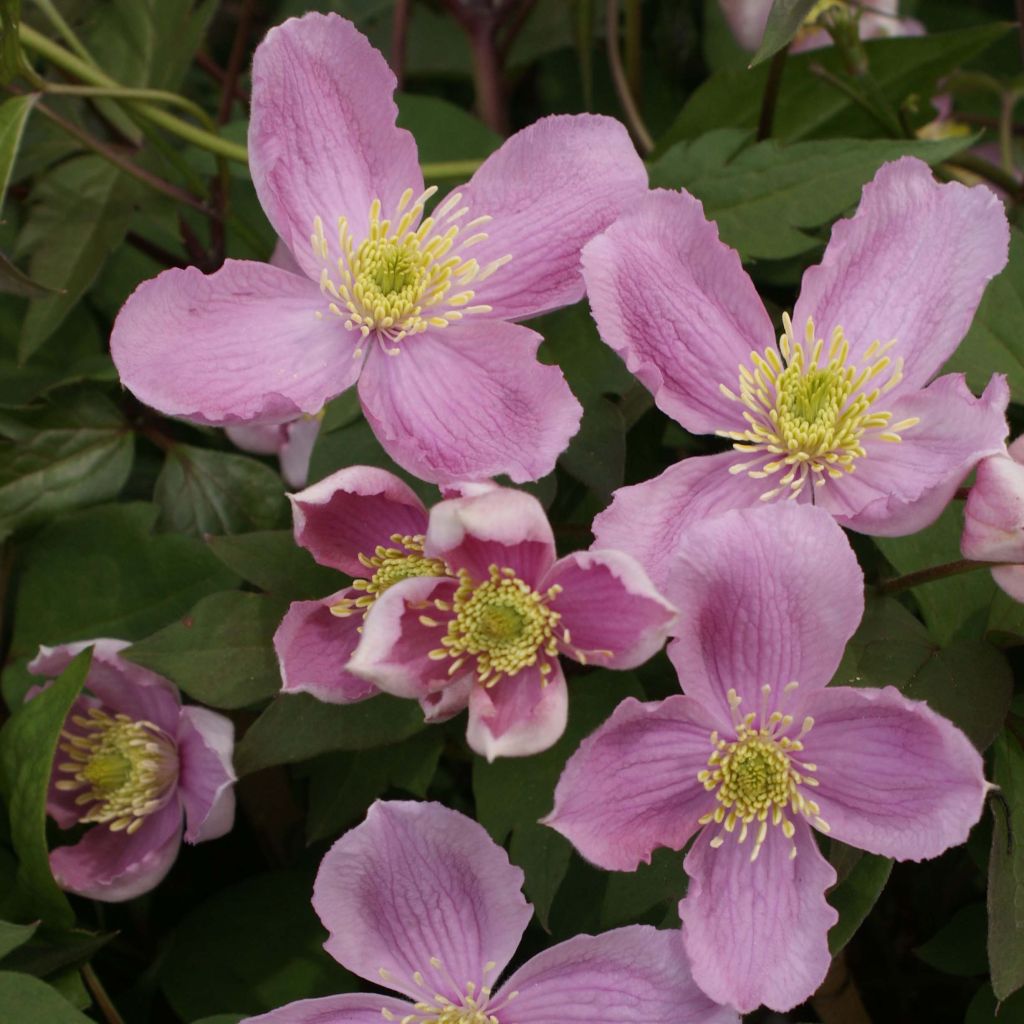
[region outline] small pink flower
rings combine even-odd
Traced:
[[[863,576],[842,531],[826,513],[812,507],[789,505],[776,508],[734,510],[692,526],[672,561],[668,594],[680,607],[679,626],[668,651],[687,694],[648,704],[628,698],[570,759],[556,789],[554,810],[546,822],[568,838],[585,857],[607,870],[635,870],[660,845],[678,850],[694,839],[683,864],[691,882],[679,909],[694,979],[710,998],[746,1012],[763,1003],[782,1012],[807,999],[824,979],[830,960],[826,934],[838,917],[823,896],[837,875],[818,850],[812,829],[871,852],[901,860],[929,859],[964,841],[982,812],[986,788],[981,757],[961,731],[922,703],[905,698],[897,690],[826,687],[863,612]]]
[[[986,189],[938,183],[921,160],[905,158],[883,166],[866,188],[854,218],[836,223],[822,263],[806,270],[792,320],[786,315],[780,340],[736,252],[722,244],[698,201],[686,192],[655,191],[584,248],[584,274],[599,333],[650,390],[661,410],[695,434],[712,432],[733,442],[730,452],[684,460],[653,480],[617,491],[611,506],[595,520],[596,543],[632,553],[660,584],[667,554],[690,524],[715,512],[770,501],[814,502],[852,530],[888,537],[913,533],[934,521],[976,462],[1003,449],[1009,393],[1004,377],[996,374],[980,400],[971,395],[961,374],[930,380],[952,354],[969,327],[986,284],[1007,262],[1009,232],[1003,205]]]
[[[496,487],[442,502],[432,508],[423,546],[424,556],[447,568],[447,576],[405,579],[385,589],[368,616],[347,671],[394,695],[418,699],[447,718],[468,705],[468,743],[486,757],[529,755],[549,747],[560,737],[566,725],[568,694],[559,659],[561,653],[578,662],[623,669],[640,665],[660,648],[674,620],[674,610],[655,590],[642,568],[629,556],[613,550],[577,552],[557,560],[552,529],[538,500],[523,492]]]
[[[382,56],[351,23],[335,15],[308,14],[271,30],[254,55],[249,150],[254,185],[268,218],[300,267],[300,274],[259,263],[231,260],[209,277],[192,268],[169,270],[140,286],[124,305],[114,326],[110,347],[123,383],[143,401],[165,413],[210,424],[279,423],[319,411],[326,401],[357,383],[365,417],[394,461],[423,479],[439,482],[480,479],[506,472],[516,482],[547,474],[578,427],[581,410],[558,368],[535,360],[540,335],[511,322],[578,301],[584,290],[578,262],[581,246],[646,190],[646,172],[623,127],[611,118],[588,115],[547,117],[513,136],[478,169],[471,181],[425,212],[435,188],[425,190],[413,137],[395,126],[394,77]]]
[[[522,895],[523,874],[478,823],[437,803],[377,802],[370,808],[365,821],[338,840],[323,859],[314,885],[313,906],[330,934],[325,949],[353,974],[405,997],[365,993],[304,1000],[247,1020],[243,1024],[448,1024],[621,1024],[738,1024],[735,1014],[709,1001],[694,985],[674,934],[646,926],[623,927],[597,936],[579,935],[538,954],[513,972],[495,992],[494,984],[514,954],[533,912]]]
[[[62,829],[84,824],[92,826],[75,845],[55,848],[50,855],[51,870],[64,890],[111,903],[131,899],[154,888],[169,871],[179,852],[184,821],[184,840],[191,844],[221,837],[231,829],[234,817],[233,726],[228,718],[199,706],[182,706],[177,688],[167,679],[121,658],[118,652],[129,645],[123,640],[100,639],[42,648],[28,668],[33,674],[54,677],[80,652],[92,646],[92,661],[83,689],[66,720],[49,787],[47,811]]]

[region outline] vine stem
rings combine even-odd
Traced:
[[[90,964],[86,963],[81,969],[83,979],[97,1005],[108,1024],[125,1024],[124,1020],[110,999],[102,983]]]
[[[606,0],[606,36],[608,60],[616,92],[632,134],[643,155],[649,155],[655,148],[654,141],[641,115],[631,92],[620,49],[619,32],[619,0]]]
[[[1008,562],[988,561],[975,561],[964,559],[934,566],[892,578],[877,585],[877,592],[884,594],[891,594],[932,582],[978,570],[1017,564]]]
[[[783,74],[789,51],[787,46],[774,55],[770,64],[764,90],[756,139],[761,142],[771,137],[773,128],[775,111],[782,81]]]

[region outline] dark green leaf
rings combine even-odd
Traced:
[[[64,972],[72,971],[88,961],[116,936],[113,932],[98,933],[79,929],[48,927],[44,925],[33,937],[10,954],[4,964],[6,968],[49,978]]]
[[[571,845],[563,836],[551,829],[534,822],[521,822],[513,830],[509,847],[510,860],[522,868],[526,877],[525,890],[541,926],[547,930],[551,906],[567,871],[572,851]]]
[[[776,54],[790,43],[818,0],[775,0],[769,13],[764,33],[760,45],[751,62],[751,66],[757,65]]]
[[[90,1019],[80,1012],[60,994],[47,984],[29,975],[9,972],[0,972],[0,1020],[14,1024],[20,1022],[39,1024],[95,1024]]]
[[[21,141],[23,130],[29,114],[38,97],[37,93],[9,98],[0,104],[0,212],[2,212],[8,184]]]
[[[416,139],[421,163],[450,161],[485,157],[500,145],[502,138],[471,114],[449,102],[432,96],[400,93],[396,97],[399,110],[397,126],[409,130]]]
[[[0,0],[0,85],[6,85],[20,73],[22,63],[21,48],[19,38],[20,8],[20,0]]]
[[[984,903],[978,902],[962,908],[932,937],[914,950],[915,954],[926,963],[944,973],[956,976],[986,975],[988,963],[985,952],[987,915]]]
[[[6,256],[0,253],[0,294],[5,294],[28,298],[40,298],[54,294],[55,290],[45,286],[33,280],[12,263]]]
[[[38,928],[38,922],[26,925],[16,924],[5,921],[0,921],[0,959],[6,957],[10,952],[29,940]]]
[[[623,484],[626,452],[626,424],[618,407],[603,396],[598,396],[584,411],[579,432],[571,439],[568,447],[558,459],[565,471],[605,499],[610,499],[611,493]]]
[[[687,878],[683,869],[683,854],[679,851],[659,849],[653,852],[650,864],[642,864],[633,872],[609,872],[601,912],[601,926],[605,929],[628,925],[653,908],[668,902],[673,911],[686,892]]]
[[[280,530],[208,537],[207,542],[211,550],[225,565],[244,579],[273,595],[291,600],[315,599],[327,596],[347,586],[348,579],[339,572],[316,563],[308,552],[296,544],[291,531]]]
[[[892,860],[866,852],[852,869],[846,879],[827,893],[828,902],[839,912],[839,919],[829,932],[829,949],[834,956],[848,943],[876,902],[888,879],[892,866]]]
[[[988,893],[988,948],[992,985],[999,998],[1004,1000],[1024,986],[1024,748],[1014,734],[1007,730],[995,743],[994,780],[1001,792],[990,799],[994,823],[989,864]]]
[[[990,984],[986,983],[976,993],[969,1006],[963,1024],[1024,1024],[1024,992],[1018,992],[1004,1002],[997,1001]]]

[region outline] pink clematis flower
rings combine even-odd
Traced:
[[[597,936],[580,935],[542,952],[517,969],[496,992],[493,983],[511,959],[533,913],[522,895],[523,874],[477,822],[439,804],[380,800],[370,807],[365,821],[338,840],[323,859],[314,885],[313,906],[330,934],[324,948],[345,968],[374,984],[380,984],[404,997],[366,993],[304,1000],[247,1020],[243,1024],[459,1024],[594,1024],[739,1024],[734,1013],[714,1004],[695,987],[674,935],[648,926],[623,927]]]
[[[568,693],[558,654],[583,663],[623,669],[640,665],[660,648],[674,621],[674,609],[654,588],[645,572],[629,555],[609,550],[577,552],[557,560],[551,527],[538,500],[524,492],[495,487],[433,506],[422,549],[424,556],[446,567],[448,572],[397,581],[378,596],[347,670],[394,695],[418,699],[450,716],[469,704],[468,743],[486,758],[529,755],[549,747],[561,736],[567,721]]]
[[[905,158],[883,166],[866,188],[854,218],[836,224],[822,263],[806,270],[792,320],[783,316],[785,332],[776,344],[770,320],[735,251],[723,245],[697,200],[685,192],[655,191],[584,249],[584,271],[594,315],[603,338],[652,392],[659,408],[694,433],[712,432],[733,442],[733,451],[685,460],[651,481],[618,490],[611,506],[594,520],[597,544],[633,553],[659,584],[676,541],[689,524],[715,512],[775,500],[814,502],[852,530],[888,537],[913,533],[934,521],[976,462],[1003,449],[1009,393],[1004,377],[996,374],[980,400],[971,395],[961,374],[930,379],[951,355],[971,323],[986,284],[1007,262],[1009,233],[1003,205],[986,189],[936,183],[923,161]]]
[[[42,648],[28,668],[34,674],[53,677],[62,672],[77,654],[91,646],[94,650],[83,693],[76,700],[66,720],[49,787],[47,812],[64,830],[83,824],[92,826],[76,844],[53,849],[49,864],[59,885],[67,891],[109,903],[127,900],[153,889],[171,869],[180,848],[184,818],[184,840],[190,844],[218,838],[231,830],[234,818],[233,725],[229,719],[205,708],[181,705],[178,689],[167,679],[121,658],[119,652],[129,644],[122,640],[100,639]]]
[[[678,850],[694,840],[683,864],[691,882],[680,908],[684,944],[697,984],[713,999],[746,1012],[763,1003],[784,1012],[816,991],[830,963],[826,934],[838,917],[823,896],[837,876],[814,842],[813,828],[856,847],[901,860],[931,858],[964,841],[981,814],[986,788],[981,757],[961,731],[922,703],[905,698],[897,690],[826,687],[863,612],[863,577],[844,535],[825,511],[789,504],[780,508],[735,510],[693,526],[672,559],[669,595],[680,607],[678,637],[668,649],[686,693],[648,704],[628,698],[570,759],[556,789],[554,811],[545,822],[567,837],[584,856],[605,869],[633,870],[660,845]]]
[[[326,401],[357,382],[364,414],[387,452],[404,468],[430,481],[472,480],[505,473],[518,482],[547,474],[578,427],[581,411],[558,368],[536,362],[540,335],[510,322],[572,303],[584,295],[579,263],[580,247],[646,190],[646,172],[620,123],[602,116],[549,116],[515,135],[485,161],[468,184],[453,191],[430,212],[413,137],[395,126],[394,77],[381,55],[351,23],[335,15],[309,14],[271,30],[254,55],[249,152],[254,184],[264,210],[303,273],[297,274],[259,263],[231,260],[209,277],[192,268],[169,270],[141,285],[120,310],[110,344],[123,383],[143,401],[168,414],[211,424],[277,423],[318,412]]]

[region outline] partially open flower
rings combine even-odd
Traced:
[[[169,871],[178,853],[183,834],[189,844],[217,838],[230,831],[234,818],[233,725],[226,717],[199,706],[182,706],[176,687],[169,680],[121,658],[118,652],[129,645],[123,640],[101,639],[43,648],[28,667],[34,674],[53,677],[61,673],[78,653],[92,646],[92,661],[83,689],[65,721],[49,788],[47,811],[60,827],[91,826],[76,844],[55,848],[50,855],[51,870],[62,889],[95,899],[113,902],[130,899],[154,888]]]

